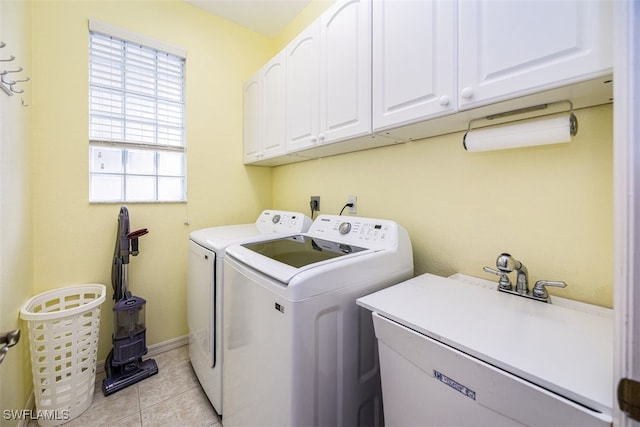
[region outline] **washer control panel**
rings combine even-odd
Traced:
[[[333,215],[320,215],[313,223],[307,234],[311,236],[343,243],[358,245],[367,247],[389,247],[396,244],[398,237],[398,225],[394,222],[389,220]]]
[[[298,212],[281,211],[273,210],[264,210],[260,215],[256,221],[256,226],[264,233],[285,233],[289,232],[294,233],[301,232],[299,233],[306,232],[309,228],[312,221],[308,216]]]

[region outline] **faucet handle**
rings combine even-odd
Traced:
[[[500,277],[499,282],[499,288],[505,290],[512,290],[513,288],[509,277],[507,273],[503,271],[497,270],[486,266],[482,268],[484,271],[489,273],[494,274]]]
[[[556,281],[540,280],[536,282],[532,291],[533,297],[543,300],[547,300],[549,296],[546,287],[549,286],[564,288],[568,285],[562,281]]]

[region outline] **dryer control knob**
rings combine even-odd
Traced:
[[[350,232],[351,228],[351,224],[348,222],[344,222],[339,225],[339,230],[340,234],[346,234]]]
[[[282,217],[278,214],[277,214],[272,217],[272,222],[275,224],[279,222],[281,218]]]

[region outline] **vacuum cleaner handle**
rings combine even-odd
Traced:
[[[142,228],[128,233],[127,237],[130,239],[136,239],[148,233],[149,232],[147,228]]]
[[[131,242],[131,255],[136,256],[139,254],[138,238],[148,233],[148,229],[144,228],[128,233],[127,237]]]
[[[119,254],[115,255],[120,257],[123,264],[129,264],[129,258],[130,248],[128,234],[129,236],[129,215],[128,210],[126,206],[122,206],[119,213],[118,222],[118,241],[117,250],[119,250]]]
[[[138,238],[148,233],[146,228],[141,229],[130,232],[129,212],[127,206],[121,206],[118,218],[118,226],[111,277],[114,293],[113,297],[117,301],[129,296],[127,280],[127,267],[130,255],[136,256],[139,252],[138,243]]]

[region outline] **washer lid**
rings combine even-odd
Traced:
[[[322,239],[305,235],[295,235],[254,243],[248,243],[230,246],[226,251],[229,256],[250,267],[286,285],[290,282],[293,277],[304,271],[335,262],[378,251],[357,246]]]
[[[300,268],[308,265],[359,252],[364,251],[365,248],[326,240],[302,235],[298,235],[290,237],[262,242],[243,244],[242,246],[269,258],[296,268]]]

